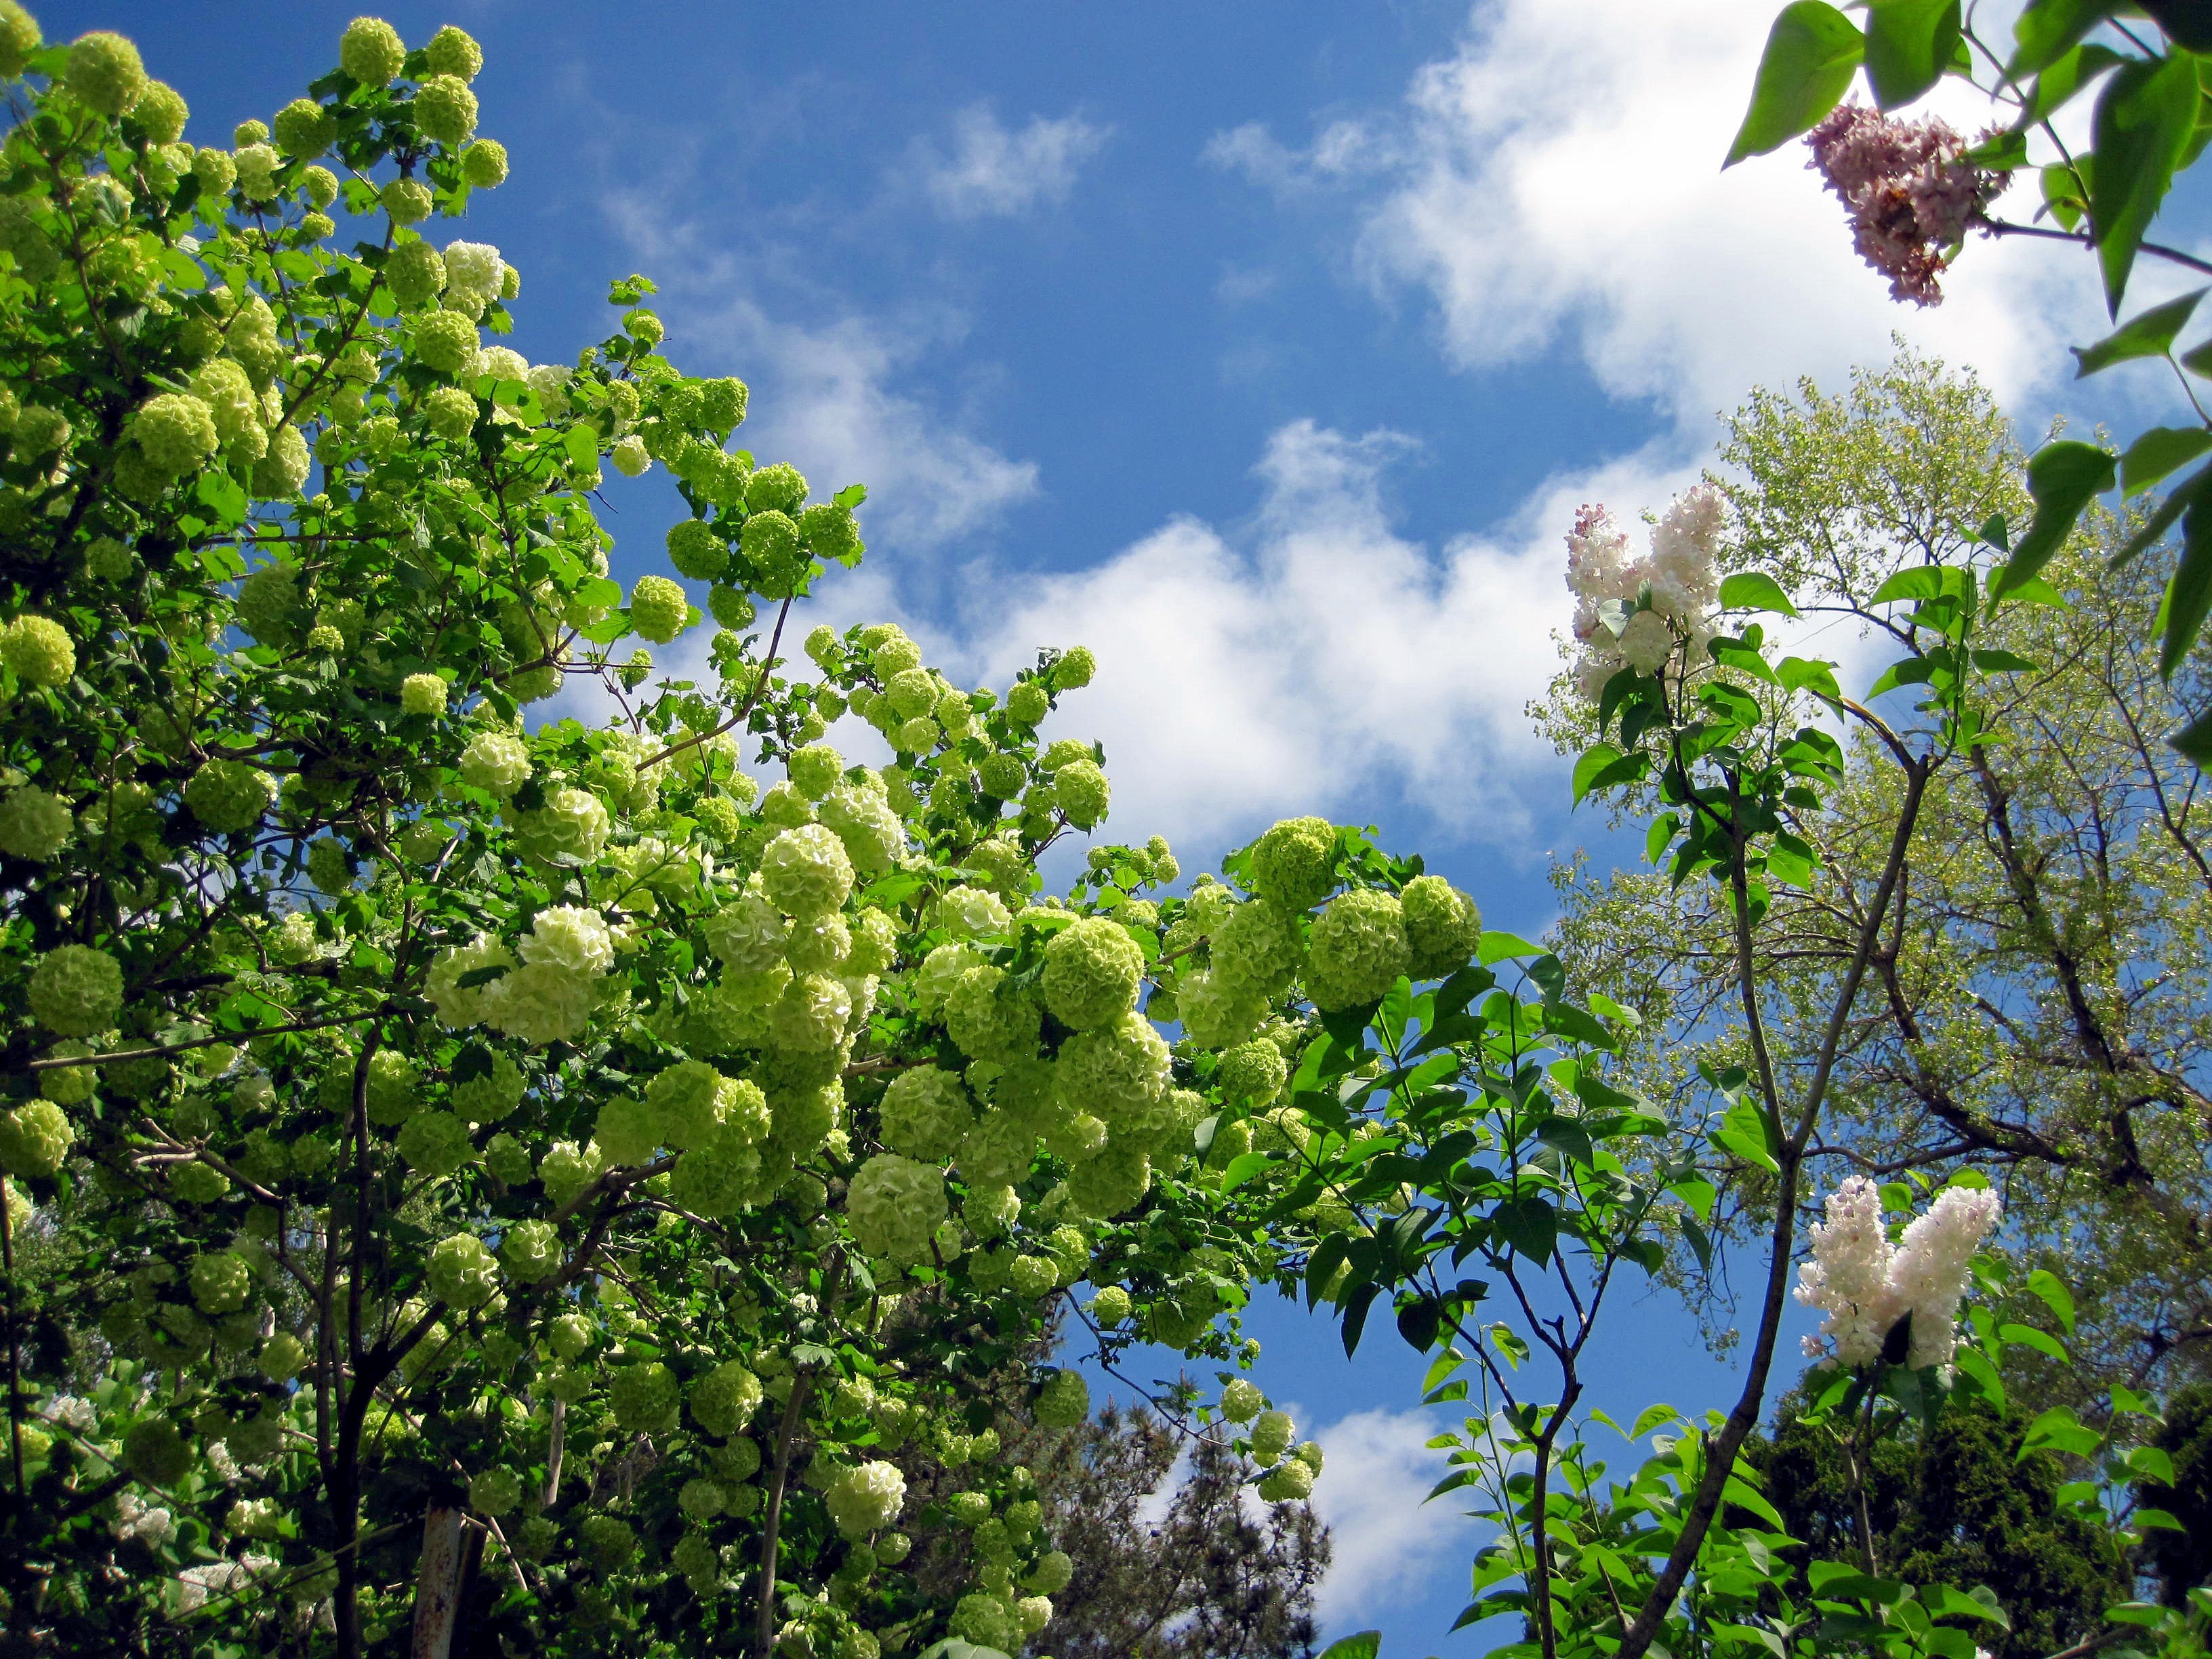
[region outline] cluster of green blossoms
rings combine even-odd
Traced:
[[[214,148],[186,143],[186,106],[112,34],[48,48],[21,8],[0,0],[0,65],[37,113],[0,147],[0,1155],[41,1258],[36,1295],[69,1343],[30,1356],[22,1395],[46,1421],[84,1367],[99,1379],[31,1448],[31,1513],[100,1517],[41,1540],[40,1641],[62,1650],[137,1650],[200,1549],[269,1592],[191,1608],[248,1649],[320,1621],[349,1654],[403,1629],[411,1596],[424,1468],[465,1492],[525,1587],[511,1639],[548,1654],[639,1651],[673,1595],[708,1640],[743,1641],[769,1572],[787,1651],[869,1659],[952,1633],[1009,1651],[1044,1629],[1069,1571],[994,1419],[1058,1298],[1085,1279],[1105,1351],[1145,1339],[1222,1357],[1254,1285],[1286,1282],[1333,1210],[1266,1219],[1314,1139],[1292,1084],[1316,1018],[1467,963],[1480,925],[1467,898],[1316,818],[1281,824],[1188,892],[1168,844],[1094,845],[1068,894],[1044,894],[1039,859],[1107,821],[1112,794],[1096,744],[1039,732],[1097,672],[1088,651],[1048,652],[1002,690],[957,686],[895,625],[813,632],[802,664],[770,656],[789,605],[862,555],[856,486],[818,500],[803,474],[733,447],[747,389],[674,366],[641,277],[613,284],[618,325],[568,363],[532,365],[505,345],[521,279],[494,247],[441,234],[508,165],[476,127],[478,48],[452,27],[412,49],[380,20],[356,20],[311,93]],[[593,492],[659,467],[684,506],[661,574],[616,583]],[[709,684],[660,680],[621,642],[668,641],[712,619]],[[1056,1370],[1014,1393],[1036,1425],[1067,1427],[1088,1409],[1080,1376]],[[969,1570],[957,1595],[932,1599],[902,1523]],[[834,741],[847,720],[881,734],[893,762],[851,765]],[[1254,1429],[1271,1498],[1304,1496],[1280,1443]],[[593,722],[527,713],[569,684]]]

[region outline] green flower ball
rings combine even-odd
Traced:
[[[402,1158],[422,1176],[435,1178],[453,1173],[472,1159],[476,1152],[465,1122],[447,1112],[420,1112],[410,1116],[401,1128],[396,1145]]]
[[[458,445],[466,441],[474,429],[479,413],[477,399],[470,393],[457,387],[443,386],[433,389],[423,399],[422,410],[425,421],[434,434],[448,442]]]
[[[112,32],[97,31],[86,33],[71,45],[62,74],[63,83],[89,108],[103,115],[120,116],[131,111],[150,83],[138,51],[129,39]]]
[[[1411,973],[1415,979],[1441,978],[1468,964],[1480,941],[1481,915],[1473,899],[1439,877],[1424,874],[1408,883],[1399,896],[1412,957]]]
[[[383,268],[383,279],[400,304],[411,311],[426,306],[447,288],[449,278],[441,253],[428,243],[416,240],[402,242],[393,248]],[[477,339],[475,326],[462,313],[451,313],[466,330],[471,351]],[[418,329],[416,353],[421,356],[421,336]],[[439,328],[452,330],[455,324],[440,324]],[[434,313],[432,318],[449,313]]]
[[[630,601],[630,616],[633,627],[641,636],[656,644],[673,641],[685,628],[689,605],[684,592],[678,584],[665,578],[649,575],[640,578],[633,588]]]
[[[483,61],[481,48],[472,37],[459,27],[450,24],[441,27],[424,48],[426,63],[434,75],[454,76],[465,82],[472,80],[481,69]]]
[[[459,1308],[477,1308],[490,1299],[498,1288],[496,1261],[478,1238],[471,1234],[456,1234],[440,1240],[431,1249],[425,1274],[431,1292],[442,1301]]]
[[[462,312],[442,310],[428,313],[416,320],[412,334],[412,356],[441,374],[459,375],[471,364],[480,347],[477,325]]]
[[[805,824],[782,830],[763,851],[759,872],[766,897],[785,913],[801,921],[823,915],[840,908],[854,887],[854,873],[852,861],[837,834],[823,824]]]
[[[1144,970],[1143,953],[1125,928],[1106,917],[1085,917],[1055,934],[1046,947],[1042,982],[1048,1009],[1064,1024],[1079,1032],[1103,1025],[1133,1008]]]
[[[471,186],[480,189],[493,189],[506,180],[509,170],[508,157],[503,145],[494,140],[477,139],[462,153],[463,174]]]
[[[1313,924],[1310,938],[1307,988],[1316,1006],[1325,1012],[1358,1006],[1380,999],[1412,965],[1401,905],[1395,896],[1378,890],[1355,889],[1332,899]]]
[[[941,1164],[952,1158],[974,1121],[974,1111],[966,1089],[957,1074],[934,1066],[921,1066],[898,1073],[886,1091],[880,1106],[881,1138],[886,1147],[929,1164]]]
[[[39,862],[49,860],[74,836],[75,820],[67,802],[36,786],[26,784],[0,797],[0,849],[15,857]]]
[[[1087,1382],[1078,1371],[1065,1369],[1054,1371],[1040,1389],[1033,1405],[1033,1415],[1039,1425],[1048,1427],[1070,1428],[1084,1421],[1090,1412],[1090,1396]]]
[[[1053,775],[1053,789],[1059,805],[1071,823],[1079,830],[1091,830],[1108,816],[1110,793],[1108,777],[1096,762],[1079,759],[1060,767]]]
[[[854,1177],[848,1194],[847,1218],[854,1240],[867,1255],[899,1263],[916,1263],[928,1259],[933,1233],[948,1215],[944,1182],[938,1169],[892,1152],[873,1156]]]
[[[149,465],[167,477],[176,478],[198,470],[217,449],[217,433],[209,405],[188,392],[165,392],[155,395],[139,406],[131,422],[131,434]]]
[[[399,73],[407,54],[400,36],[391,24],[379,18],[365,16],[355,19],[342,33],[339,50],[340,67],[352,79],[368,88],[383,88]]]
[[[88,1037],[113,1026],[121,1010],[124,987],[120,965],[106,951],[89,946],[65,945],[49,951],[32,975],[27,989],[33,1015],[46,1028],[63,1036]]]
[[[1260,838],[1250,855],[1250,879],[1254,891],[1291,911],[1304,911],[1320,902],[1335,884],[1334,872],[1336,842],[1335,828],[1326,819],[1316,816],[1279,821]]]
[[[17,1176],[42,1178],[53,1175],[61,1166],[75,1138],[73,1129],[60,1108],[51,1101],[41,1099],[29,1102],[0,1115],[0,1167]]]
[[[455,148],[465,143],[473,134],[478,116],[478,100],[462,78],[451,74],[432,74],[419,84],[412,105],[416,124],[422,134],[439,144]]]
[[[311,159],[321,155],[337,137],[336,117],[314,100],[304,97],[292,101],[277,112],[271,125],[277,146],[292,156]]]
[[[609,1382],[609,1400],[620,1426],[633,1432],[665,1433],[676,1428],[680,1400],[678,1380],[668,1366],[655,1360],[624,1366],[614,1371]]]
[[[60,624],[45,617],[27,614],[18,617],[0,633],[0,659],[26,684],[35,686],[58,686],[65,684],[76,674],[76,660],[73,642]]]
[[[691,1384],[687,1402],[694,1418],[709,1434],[726,1438],[738,1434],[746,1425],[764,1398],[763,1386],[753,1372],[738,1360],[726,1360]]]
[[[562,1253],[557,1230],[547,1221],[532,1219],[518,1222],[507,1228],[497,1252],[511,1276],[521,1285],[537,1284],[552,1276],[562,1266]]]
[[[227,1250],[201,1254],[194,1261],[188,1276],[194,1301],[203,1313],[220,1316],[235,1310],[244,1305],[251,1289],[252,1275],[248,1263],[241,1257]]]
[[[709,524],[696,519],[686,519],[670,528],[665,542],[672,566],[681,575],[696,580],[710,580],[720,578],[729,567],[730,550]]]

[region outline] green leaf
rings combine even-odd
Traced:
[[[2086,183],[2093,158],[2086,155],[2076,157],[2074,167],[2053,163],[2040,169],[2039,181],[2043,200],[2053,220],[2069,233],[2078,228],[2087,211]]]
[[[2091,82],[2124,60],[2119,53],[2100,45],[2086,45],[2075,47],[2045,68],[2031,88],[2017,128],[2023,129],[2042,122],[2080,93]]]
[[[580,422],[569,428],[562,441],[565,451],[573,465],[580,469],[589,469],[596,462],[599,452],[599,434],[591,427]]]
[[[2159,615],[2163,627],[2160,666],[2162,677],[2170,683],[2198,637],[2209,613],[2212,613],[2212,511],[2201,501],[2190,508],[2185,519],[2183,554],[2163,597]]]
[[[2041,666],[2033,660],[2014,653],[2000,649],[1976,649],[1971,653],[1972,659],[1977,668],[1985,672],[2035,672]]]
[[[1370,1630],[1344,1638],[1332,1644],[1319,1655],[1319,1659],[1376,1659],[1380,1646],[1381,1636],[1378,1631]]]
[[[2025,1287],[2049,1307],[2069,1337],[2075,1334],[2075,1304],[2069,1289],[2061,1279],[2047,1270],[2039,1268],[2028,1274]]]
[[[2107,562],[2108,570],[2122,570],[2142,552],[2158,542],[2185,512],[2200,498],[2212,491],[2212,465],[2199,469],[2169,494]]]
[[[1477,955],[1478,962],[1486,968],[1509,958],[1540,956],[1545,952],[1542,946],[1532,944],[1511,933],[1500,930],[1487,930],[1482,935]]]
[[[2002,1412],[2006,1408],[2007,1396],[1999,1372],[1988,1357],[1978,1349],[1962,1346],[1954,1352],[1954,1361],[1960,1372],[1974,1382],[1984,1398]]]
[[[2063,544],[2090,500],[2113,483],[2116,459],[2109,451],[2077,441],[2063,440],[2045,445],[2028,462],[2028,484],[2037,508],[2005,569],[1989,584],[1992,606],[2029,577],[2036,576]]]
[[[1772,25],[1755,78],[1751,104],[1724,161],[1724,168],[1753,155],[1767,154],[1811,129],[1838,103],[1864,55],[1864,41],[1859,31],[1841,11],[1819,0],[1796,0],[1784,9]]]
[[[2124,453],[2120,463],[2124,500],[2131,499],[2212,447],[2212,431],[2202,427],[2182,428],[2156,427],[2142,433]]]
[[[866,498],[867,491],[865,484],[854,483],[840,489],[831,498],[834,504],[849,510],[861,505]]]
[[[2009,1346],[2025,1346],[2063,1364],[2069,1362],[2063,1347],[2056,1338],[2036,1328],[2016,1323],[2008,1323],[1999,1327],[1996,1334],[1999,1340]]]
[[[2117,316],[2140,242],[2167,192],[2183,150],[2193,134],[2200,98],[2195,60],[2185,53],[2172,58],[2131,61],[2115,72],[2099,97],[2093,127],[2095,167],[2090,180],[2091,215],[2110,315]]]
[[[1662,1403],[1655,1403],[1645,1407],[1638,1415],[1627,1436],[1632,1441],[1642,1439],[1653,1431],[1680,1419],[1681,1414],[1671,1406]]]
[[[2165,739],[2169,746],[2203,769],[2212,769],[2212,710],[2172,733]]]
[[[1936,84],[1954,59],[1961,40],[1960,0],[1871,0],[1868,11],[1864,52],[1866,73],[1878,106],[1886,112],[1914,102]]]
[[[1589,792],[1595,777],[1621,757],[1621,751],[1612,744],[1601,742],[1586,750],[1577,760],[1572,774],[1572,803],[1578,806]]]
[[[2118,362],[2166,354],[2208,289],[2202,288],[2141,313],[2092,347],[2072,349],[2078,360],[2077,379],[2085,378]]]
[[[2112,0],[2040,0],[2025,11],[2014,24],[2015,52],[2005,71],[2009,79],[2018,80],[2054,64],[2113,9]]]
[[[1723,610],[1743,610],[1774,612],[1793,617],[1799,614],[1789,597],[1772,577],[1760,572],[1743,572],[1727,576],[1720,585],[1719,598]]]
[[[1937,597],[1943,590],[1944,570],[1939,566],[1920,565],[1895,572],[1881,585],[1869,600],[1870,605],[1909,601],[1919,601]]]

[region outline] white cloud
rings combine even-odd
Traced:
[[[918,137],[908,148],[904,170],[942,216],[958,220],[1014,216],[1038,204],[1057,205],[1067,200],[1080,167],[1099,152],[1111,132],[1074,114],[1054,120],[1036,116],[1019,131],[1006,128],[988,105],[975,104],[956,114],[950,155],[930,138]]]
[[[1448,1470],[1447,1454],[1424,1444],[1437,1429],[1437,1419],[1417,1411],[1397,1413],[1375,1409],[1346,1416],[1316,1434],[1325,1453],[1324,1472],[1316,1485],[1312,1506],[1331,1531],[1334,1560],[1317,1595],[1317,1610],[1325,1626],[1336,1630],[1387,1613],[1396,1601],[1425,1597],[1431,1576],[1470,1556],[1480,1542],[1453,1497],[1425,1504],[1428,1492]]]
[[[1373,811],[1377,791],[1400,790],[1450,839],[1515,846],[1531,826],[1513,781],[1555,762],[1522,712],[1557,667],[1552,633],[1567,619],[1560,540],[1576,503],[1597,489],[1624,503],[1660,500],[1689,477],[1629,457],[1597,477],[1557,481],[1494,535],[1459,537],[1434,554],[1395,533],[1382,495],[1383,471],[1412,441],[1388,430],[1352,438],[1299,420],[1274,432],[1256,469],[1262,500],[1249,522],[1226,530],[1180,516],[1095,567],[1024,581],[1010,605],[1006,584],[993,578],[966,617],[966,659],[1000,684],[1042,644],[1089,644],[1101,664],[1095,684],[1070,700],[1048,732],[1102,738],[1115,788],[1114,837],[1163,833],[1209,854],[1287,813]]]
[[[694,372],[739,374],[751,386],[753,414],[738,440],[765,461],[787,459],[827,492],[857,479],[870,489],[865,521],[871,540],[907,552],[927,552],[991,526],[1007,509],[1037,493],[1036,464],[1012,459],[963,428],[958,411],[948,411],[905,387],[920,362],[962,342],[966,319],[950,307],[916,307],[892,319],[852,314],[812,327],[773,313],[752,295],[750,264],[697,221],[675,221],[658,196],[613,193],[604,204],[617,228],[663,276],[663,293],[656,303],[669,324],[674,350]]]
[[[1279,193],[1359,182],[1358,270],[1383,295],[1409,284],[1429,295],[1446,354],[1470,369],[1529,359],[1565,342],[1612,397],[1651,401],[1686,434],[1759,382],[1783,383],[1887,357],[1892,331],[1983,371],[2002,399],[2028,397],[2068,365],[2062,347],[2102,331],[2090,261],[2075,251],[1973,242],[1946,283],[1948,302],[1924,313],[1898,307],[1852,252],[1841,208],[1805,170],[1796,145],[1720,173],[1764,36],[1760,16],[1737,0],[1597,0],[1569,8],[1533,0],[1479,6],[1456,52],[1418,71],[1401,111],[1326,127],[1310,150],[1294,153],[1260,128],[1220,134],[1206,153]],[[1982,125],[1988,112],[1969,102],[1949,110],[1962,129]]]

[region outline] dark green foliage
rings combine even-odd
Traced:
[[[2167,1404],[2163,1427],[2153,1443],[2172,1460],[2173,1484],[2147,1482],[2136,1486],[2136,1495],[2139,1506],[2163,1510],[2179,1522],[2180,1530],[2155,1529],[2148,1534],[2143,1547],[2144,1565],[2159,1578],[2159,1599],[2169,1607],[2181,1607],[2187,1589],[2212,1583],[2212,1385],[2198,1383],[2180,1390]]]
[[[2010,1636],[1991,1627],[1977,1638],[1997,1659],[2042,1659],[2096,1632],[2106,1607],[2130,1595],[2130,1573],[2110,1534],[2062,1511],[2055,1496],[2065,1475],[2055,1459],[2039,1455],[2015,1461],[2027,1419],[2016,1411],[2002,1414],[1984,1403],[1958,1397],[1925,1434],[1911,1424],[1874,1446],[1866,1473],[1866,1505],[1880,1573],[1916,1584],[1988,1585],[2014,1622]],[[1765,1476],[1767,1493],[1791,1535],[1804,1541],[1797,1562],[1863,1559],[1847,1456],[1829,1428],[1798,1422],[1805,1401],[1795,1392],[1780,1401],[1772,1437],[1753,1437],[1746,1455]]]

